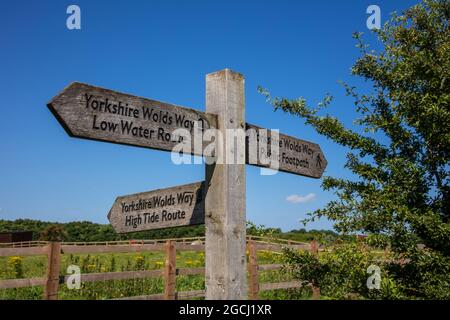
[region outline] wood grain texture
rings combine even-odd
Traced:
[[[95,246],[91,245],[87,246],[71,245],[63,245],[62,250],[64,254],[73,254],[96,253],[119,253],[134,252],[157,251],[164,251],[165,249],[164,244],[146,244],[142,245],[137,243],[136,245],[125,245],[103,246]]]
[[[205,203],[206,247],[205,251],[206,274],[205,278],[206,284],[206,299],[215,300],[238,300],[247,299],[246,234],[246,207],[245,203],[246,191],[245,164],[217,164],[206,165],[206,199]],[[227,141],[226,129],[245,129],[244,77],[240,74],[226,69],[206,76],[206,112],[218,116],[218,128],[223,134],[223,150],[227,150],[232,141]]]
[[[29,278],[27,279],[12,279],[0,280],[0,289],[21,288],[21,287],[42,286],[46,284],[46,278]]]
[[[163,294],[154,294],[150,295],[145,295],[137,296],[125,297],[113,299],[111,300],[163,300],[165,299],[165,295]]]
[[[313,255],[318,256],[319,254],[319,243],[315,240],[314,240],[310,242],[310,250]],[[320,296],[321,296],[320,292],[320,288],[313,285],[312,286],[312,300],[320,300]]]
[[[316,240],[312,240],[310,243],[310,250],[312,254],[317,255],[319,251],[319,244]]]
[[[199,298],[205,297],[205,290],[194,290],[190,291],[186,291],[178,292],[176,294],[176,300],[186,300],[190,299]]]
[[[264,283],[260,285],[260,291],[267,291],[272,290],[283,289],[300,288],[304,286],[304,284],[302,282],[298,281],[290,281],[288,282],[268,283]]]
[[[47,277],[45,286],[44,291],[44,300],[57,300],[58,298],[59,281],[59,277],[61,262],[61,242],[51,242],[48,246],[48,254],[47,273]]]
[[[18,256],[39,255],[47,255],[48,250],[47,246],[43,246],[41,247],[29,247],[9,248],[0,248],[0,257],[14,256]]]
[[[198,275],[205,274],[205,268],[180,268],[182,269],[177,269],[177,275]]]
[[[273,145],[278,147],[278,168],[274,168],[280,171],[304,176],[314,178],[320,178],[322,175],[328,163],[319,145],[315,143],[303,140],[280,133],[279,132],[278,143]],[[269,159],[269,155],[276,161],[275,153],[271,154],[272,149],[271,144],[272,134],[269,129],[265,135],[265,139],[263,134],[257,134],[254,139],[250,139],[251,135],[249,130],[253,130],[255,134],[260,132],[259,130],[264,128],[246,123],[247,136],[246,145],[246,163],[260,167],[271,168],[270,163],[261,158],[260,154],[261,150]]]
[[[191,290],[193,291],[188,291],[176,292],[175,295],[175,299],[180,300],[185,300],[189,299],[200,298],[205,296],[205,290]],[[115,299],[112,300],[163,300],[165,299],[164,294],[155,294],[151,295],[146,295],[130,297],[127,297]]]
[[[175,245],[177,250],[184,251],[194,251],[198,252],[206,250],[205,249],[205,245],[184,244],[177,243]]]
[[[175,105],[135,96],[78,82],[74,82],[67,87],[58,95],[53,98],[47,105],[51,111],[69,135],[75,137],[168,151],[172,151],[179,142],[180,134],[172,133],[177,129],[184,129],[191,134],[188,142],[190,146],[190,154],[203,155],[203,149],[211,142],[202,140],[200,146],[194,146],[194,134],[202,135],[202,129],[218,128],[217,117],[213,114]],[[321,177],[327,165],[327,161],[319,145],[314,143],[279,133],[279,171],[315,178]],[[271,167],[266,163],[261,159],[254,143],[249,145],[247,138],[246,157],[245,163],[261,167]],[[238,123],[227,123],[227,129],[259,130],[264,128],[244,122],[246,118],[242,118]],[[266,150],[270,150],[269,140],[261,139],[259,145]],[[194,130],[194,123],[198,124],[198,129]],[[268,129],[268,137],[270,140],[271,134]],[[231,86],[226,88],[234,90]]]
[[[257,250],[263,250],[267,251],[280,252],[285,248],[290,248],[296,250],[309,250],[309,246],[307,245],[296,245],[278,244],[258,243],[256,244]]]
[[[249,261],[248,265],[249,281],[248,287],[249,295],[249,299],[254,300],[259,300],[259,278],[257,252],[255,243],[253,240],[249,240],[248,243]]]
[[[47,105],[51,111],[70,136],[101,141],[168,151],[172,151],[173,147],[179,143],[178,136],[172,134],[175,129],[185,129],[192,134],[202,132],[202,128],[207,129],[215,126],[215,117],[196,110],[114,91],[78,82],[74,82],[67,87],[58,95],[53,98]],[[203,154],[194,150],[194,139],[191,139],[191,154]],[[194,131],[194,123],[198,124],[198,130]]]
[[[174,187],[118,197],[115,201],[108,215],[108,219],[117,233],[125,233],[155,229],[202,224],[204,223],[205,203],[205,193],[204,183],[198,182]]]
[[[120,280],[133,279],[152,278],[159,277],[163,276],[163,270],[145,270],[143,271],[129,271],[115,272],[93,273],[89,273],[81,274],[81,282],[94,282],[99,281]],[[64,279],[65,283],[69,278],[69,276],[65,276]]]
[[[281,264],[267,264],[265,265],[259,265],[258,268],[259,271],[265,271],[276,270],[282,268],[283,265]]]
[[[168,240],[166,244],[166,256],[164,272],[164,282],[165,290],[164,292],[165,300],[175,300],[176,284],[176,249],[173,241]]]

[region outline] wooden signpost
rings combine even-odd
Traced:
[[[75,137],[135,146],[168,151],[172,151],[175,145],[182,141],[183,136],[172,134],[177,129],[186,129],[190,134],[201,133],[201,130],[215,127],[216,118],[212,115],[208,115],[202,112],[187,108],[117,92],[78,82],[73,82],[47,104],[49,108],[70,136]],[[199,132],[193,132],[197,123]],[[196,151],[192,141],[192,153]],[[202,155],[199,151],[196,155]]]
[[[204,183],[199,182],[165,189],[162,189],[118,197],[115,201],[108,215],[108,219],[117,233],[125,233],[156,229],[200,224],[204,224],[205,220],[204,193]]]
[[[212,128],[219,129],[216,114],[203,112],[188,108],[122,93],[78,82],[73,82],[47,104],[49,108],[70,136],[87,139],[168,151],[172,151],[174,147],[184,139],[182,135],[172,134],[177,129],[185,129],[192,135],[196,134],[201,135],[202,131]],[[282,134],[279,134],[279,171],[301,175],[314,178],[320,178],[327,164],[319,145]],[[255,165],[261,167],[269,167],[255,154],[254,162],[248,155],[248,151],[257,149],[249,146],[247,138],[247,151],[246,164]],[[201,146],[194,146],[194,139],[191,139],[191,154],[202,156],[202,147],[210,142],[201,140]],[[224,129],[253,129],[258,135],[258,130],[263,128],[247,123],[244,128],[241,124],[246,122],[242,120],[231,128]],[[271,133],[269,129],[265,149],[270,157],[270,145]],[[217,86],[216,90],[222,89]]]
[[[327,162],[319,145],[314,143],[296,138],[280,133],[278,139],[278,163],[279,165],[278,170],[284,172],[301,175],[313,178],[320,178],[322,175],[327,165]],[[261,161],[257,153],[253,154],[256,161],[251,161],[251,158],[249,154],[251,151],[255,152],[256,148],[252,148],[247,142],[246,151],[246,163],[262,167],[270,167],[269,165]],[[262,144],[262,148],[266,151],[266,156],[271,158],[271,141],[272,135],[270,130],[267,130],[267,135],[266,139],[257,136],[257,141]],[[252,129],[256,132],[263,128],[250,124],[246,124],[246,130],[248,131]]]
[[[258,127],[245,122],[244,77],[240,74],[227,69],[206,75],[206,113],[191,109],[135,96],[76,82],[72,83],[48,103],[49,108],[70,136],[88,139],[168,151],[172,151],[181,142],[191,145],[190,154],[204,156],[208,160],[205,167],[205,181],[186,185],[117,197],[107,217],[117,232],[122,233],[206,223],[205,278],[207,299],[247,299],[245,171],[245,164],[274,168],[266,159],[272,159],[278,165],[273,169],[319,179],[327,166],[327,162],[318,144],[269,131],[264,139]],[[229,163],[217,161],[217,153],[203,154],[204,146],[211,142],[202,135],[210,129],[221,132],[220,146],[233,154],[243,152],[246,161]],[[230,130],[241,130],[256,134],[256,139],[247,139],[235,149],[235,141],[226,134]],[[195,142],[195,138],[188,142],[180,130],[191,135],[201,135],[200,148]],[[174,286],[174,281],[166,285]]]

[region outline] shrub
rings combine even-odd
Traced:
[[[23,266],[22,262],[23,260],[21,257],[17,256],[12,256],[8,258],[8,264],[9,266],[12,270],[15,278],[23,278]]]

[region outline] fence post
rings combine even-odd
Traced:
[[[47,256],[48,256],[47,275],[46,283],[44,291],[44,299],[49,300],[58,300],[59,277],[61,260],[61,242],[50,242],[47,247],[48,247],[48,251]]]
[[[166,257],[164,274],[165,288],[164,296],[165,300],[175,300],[176,280],[176,252],[175,243],[170,240],[166,242]]]
[[[252,240],[248,240],[249,260],[248,268],[249,274],[249,299],[252,300],[258,300],[259,298],[259,275],[258,270],[257,251],[255,242]]]
[[[318,251],[319,247],[318,243],[316,240],[312,240],[310,244],[311,248],[311,253],[314,255],[318,255],[319,249]],[[312,286],[312,300],[320,300],[320,288],[318,287]]]

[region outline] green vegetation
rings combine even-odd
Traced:
[[[148,270],[155,270],[164,268],[165,256],[163,252],[142,252],[140,253],[106,254],[71,254],[62,256],[61,275],[64,275],[69,265],[78,265],[82,274],[91,273]],[[164,293],[164,285],[162,277],[154,278],[103,281],[82,283],[80,290],[69,290],[66,285],[60,285],[59,299],[107,299]],[[27,257],[16,257],[0,258],[0,279],[40,277],[44,277],[47,263],[45,256],[31,256]],[[0,299],[42,299],[43,288],[38,286],[23,288],[0,290]],[[309,288],[304,289],[267,291],[261,293],[261,298],[268,299],[307,299],[311,296]],[[185,268],[204,267],[204,252],[177,252],[177,268]],[[204,278],[201,274],[192,276],[177,276],[177,291],[187,291],[204,289]],[[278,282],[292,280],[291,276],[280,270],[273,270],[260,272],[260,282]],[[281,254],[264,251],[259,251],[258,260],[260,264],[280,263],[282,258]]]
[[[305,223],[323,217],[333,220],[337,231],[344,234],[362,232],[368,235],[367,244],[382,248],[389,247],[393,255],[393,263],[379,264],[383,271],[383,276],[390,288],[375,294],[364,291],[365,268],[373,258],[355,247],[340,248],[327,253],[319,258],[303,255],[287,254],[298,276],[314,279],[334,297],[341,298],[350,292],[369,298],[403,298],[450,299],[450,54],[450,1],[427,0],[407,10],[401,15],[395,15],[379,30],[375,31],[383,50],[370,50],[359,33],[355,35],[361,55],[352,68],[353,75],[361,77],[372,87],[372,92],[360,93],[352,86],[344,84],[347,95],[354,99],[355,110],[362,116],[354,121],[362,129],[357,131],[347,129],[340,120],[328,114],[319,115],[333,100],[329,95],[316,107],[308,106],[305,99],[272,98],[266,90],[262,91],[274,108],[299,117],[314,128],[320,134],[349,149],[346,166],[357,177],[356,181],[332,177],[325,177],[323,183],[324,190],[334,190],[338,198],[323,208],[312,212]],[[318,267],[313,274],[313,266]]]
[[[25,219],[18,219],[13,221],[7,220],[0,220],[0,232],[13,231],[33,231],[33,240],[38,240],[49,239],[56,229],[57,237],[64,241],[73,242],[106,241],[110,241],[134,239],[160,239],[169,238],[192,237],[204,236],[204,225],[155,230],[147,231],[120,235],[116,233],[110,225],[99,224],[86,221],[65,223],[45,222],[37,220]]]
[[[204,225],[154,230],[120,235],[116,233],[110,225],[103,225],[85,221],[81,222],[57,223],[26,219],[18,219],[13,221],[7,220],[0,220],[0,232],[13,231],[33,231],[33,240],[40,240],[57,239],[69,242],[111,241],[119,240],[138,239],[159,239],[189,237],[199,237],[204,236],[205,232]],[[278,228],[268,228],[264,226],[257,226],[249,221],[247,224],[247,233],[251,235],[260,236],[266,236],[307,242],[315,239],[322,243],[330,243],[339,238],[335,232],[328,230],[316,230],[306,231],[305,229],[295,230],[284,233]]]
[[[365,244],[363,240],[357,242],[336,244],[329,247],[318,255],[314,255],[307,251],[303,251],[285,250],[284,254],[285,262],[284,270],[295,278],[309,282],[320,288],[321,294],[326,297],[334,299],[395,299],[408,298],[402,294],[395,282],[390,276],[389,269],[392,257],[390,253],[382,251],[375,251]],[[380,285],[378,290],[368,289],[367,282],[369,276],[373,275],[373,271],[369,273],[367,271],[370,265],[377,266],[380,270]]]
[[[14,221],[0,220],[0,232],[6,231],[27,230],[34,231],[34,240],[71,241],[109,241],[131,239],[155,239],[204,236],[204,226],[165,229],[125,235],[119,235],[115,233],[111,226],[85,222],[58,223],[44,222],[36,220],[20,219]],[[61,276],[69,265],[78,265],[82,273],[95,273],[125,271],[152,270],[160,269],[164,267],[165,256],[163,252],[141,252],[143,253],[62,255]],[[60,286],[59,299],[107,299],[141,295],[159,294],[163,292],[164,286],[162,278],[147,278],[143,279],[115,280],[83,283],[80,290],[70,290],[64,285]],[[48,258],[42,256],[0,258],[0,279],[44,277]],[[310,241],[315,239],[324,243],[338,238],[337,234],[332,231],[324,230],[295,230],[285,233],[278,229],[261,226],[248,222],[247,227],[248,234],[267,237],[289,239],[299,241]],[[261,292],[259,296],[263,299],[310,299],[311,295],[310,287],[298,289],[283,289]],[[42,299],[43,287],[34,287],[0,290],[0,299]],[[177,268],[183,268],[204,267],[204,253],[182,251],[177,253]],[[186,291],[204,289],[204,277],[200,275],[192,276],[177,276],[177,291]],[[294,279],[291,275],[280,270],[260,271],[260,283],[288,281]],[[258,264],[283,263],[282,254],[265,251],[258,251]]]
[[[40,235],[39,240],[46,241],[58,242],[63,241],[66,237],[67,239],[67,234],[62,225],[50,225],[46,227],[45,228],[45,229],[40,232]]]

